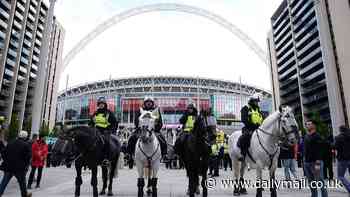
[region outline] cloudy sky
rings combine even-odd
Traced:
[[[69,74],[69,87],[88,82],[113,78],[120,78],[141,76],[168,75],[202,77],[238,82],[240,77],[243,83],[254,85],[266,89],[270,89],[269,68],[244,43],[228,30],[212,21],[203,17],[177,11],[163,11],[142,14],[126,19],[115,25],[96,38],[83,50],[78,54],[61,75],[60,90],[64,89],[67,74]],[[64,47],[64,55],[68,53],[75,45],[81,39],[98,25],[114,15],[139,6],[160,3],[176,3],[199,7],[221,16],[239,28],[255,41],[266,51],[266,36],[270,26],[270,17],[282,0],[57,0],[55,14],[66,30],[66,35]]]

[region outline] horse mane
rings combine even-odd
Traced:
[[[276,119],[279,118],[280,112],[278,111],[276,111],[274,112],[267,117],[263,122],[261,126],[262,128],[262,129],[266,130],[268,128],[272,126],[272,124],[274,124]]]
[[[90,137],[91,136],[93,135],[93,129],[90,128],[92,127],[84,126],[76,126],[78,127],[74,127],[67,130],[66,133],[70,134],[81,135],[85,135],[86,137],[87,133]]]

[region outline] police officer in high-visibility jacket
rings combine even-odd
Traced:
[[[210,164],[210,173],[208,173],[214,177],[220,176],[219,175],[219,152],[221,147],[219,143],[218,144],[217,142],[212,145],[211,146]],[[211,172],[214,171],[214,173]]]
[[[228,139],[226,137],[224,144],[223,143],[224,151],[224,159],[223,157],[224,163],[224,169],[226,172],[227,168],[228,167],[230,167],[231,171],[232,169],[232,162],[229,155]]]
[[[183,129],[176,141],[175,144],[175,151],[181,158],[182,156],[183,151],[184,153],[183,147],[186,140],[189,134],[191,134],[193,129],[194,129],[195,123],[197,121],[198,117],[198,112],[194,104],[190,103],[187,107],[187,109],[183,116],[181,117],[179,121],[182,125],[182,129]]]
[[[242,135],[239,140],[238,146],[241,148],[241,152],[242,156],[239,160],[244,160],[250,146],[250,142],[252,133],[257,129],[259,128],[263,121],[263,116],[260,109],[259,104],[261,95],[257,93],[256,93],[249,98],[248,105],[244,106],[241,110],[241,121],[243,122],[244,126],[242,129]]]
[[[102,165],[109,165],[109,159],[111,158],[110,149],[110,136],[113,130],[114,132],[118,127],[118,123],[115,116],[111,111],[107,109],[107,103],[105,98],[101,96],[98,100],[97,105],[98,109],[97,110],[91,118],[89,125],[90,126],[95,127],[100,134],[104,136],[104,148],[103,152],[104,152]]]

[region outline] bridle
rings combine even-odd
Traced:
[[[263,134],[271,136],[274,138],[276,138],[283,139],[282,135],[275,135],[264,130],[260,127],[256,130],[256,136],[257,134],[258,141],[260,145],[264,151],[269,157],[270,160],[269,169],[271,169],[273,161],[273,160],[275,156],[278,151],[278,148],[276,147],[274,152],[272,153],[269,152],[266,147],[262,144],[261,139],[260,135],[259,137],[259,132],[260,130]],[[284,136],[288,136],[290,134],[295,132],[293,130],[288,132],[281,126],[281,119],[282,117],[280,115],[278,122],[278,129],[283,132]],[[289,140],[287,139],[283,140],[285,141]],[[252,160],[254,160],[253,157]],[[255,160],[254,163],[256,163]]]
[[[95,139],[92,141],[94,141],[92,145],[87,147],[85,150],[81,151],[81,153],[74,156],[72,160],[69,160],[68,164],[71,164],[77,160],[82,157],[87,153],[96,148],[97,142],[98,141],[96,131],[95,132]],[[62,149],[64,150],[68,143],[72,143],[73,146],[75,143],[75,133],[71,134],[69,134],[63,138],[64,142],[65,143],[63,148]],[[69,158],[71,154],[69,152],[68,154],[68,158]]]

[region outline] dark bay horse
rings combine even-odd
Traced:
[[[104,195],[107,187],[108,177],[109,179],[108,192],[108,196],[113,196],[112,188],[113,180],[120,153],[121,147],[120,143],[116,136],[112,136],[110,142],[111,153],[110,164],[109,168],[105,166],[102,166],[101,161],[103,160],[103,141],[102,137],[98,135],[96,129],[84,126],[72,128],[64,132],[58,139],[53,148],[53,161],[54,165],[58,165],[65,161],[69,163],[74,162],[76,171],[75,188],[75,197],[80,196],[80,187],[82,184],[82,168],[87,165],[92,172],[91,175],[91,184],[93,188],[93,197],[98,197],[97,180],[97,168],[100,164],[102,167],[102,173],[103,186],[100,195]]]
[[[189,180],[188,193],[190,197],[194,197],[196,192],[198,194],[199,180],[199,176],[202,176],[201,183],[202,189],[203,189],[202,193],[203,197],[208,197],[208,191],[206,187],[207,173],[209,166],[210,144],[209,142],[212,137],[213,133],[209,132],[209,131],[206,125],[205,116],[199,116],[196,121],[193,128],[192,133],[188,134],[183,133],[182,135],[187,135],[183,137],[182,147],[175,147],[176,151],[184,163],[187,174]]]

